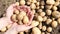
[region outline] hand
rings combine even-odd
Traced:
[[[17,34],[18,32],[20,32],[20,31],[24,31],[33,27],[33,26],[30,26],[32,20],[34,15],[32,13],[29,7],[26,6],[19,6],[17,4],[12,4],[11,6],[8,7],[7,11],[6,11],[6,19],[8,19],[9,23],[12,24],[11,28],[7,30],[4,34]],[[11,21],[11,15],[13,15],[13,12],[16,8],[20,10],[23,10],[26,11],[29,18],[29,23],[26,25],[23,24],[23,25],[18,25],[17,23]],[[3,20],[2,20],[3,21]],[[6,21],[7,21],[7,20]]]

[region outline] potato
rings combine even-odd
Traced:
[[[56,2],[53,0],[47,0],[46,3],[49,4],[54,4]]]
[[[16,19],[17,15],[15,14],[13,14],[11,18],[13,20],[11,21],[17,22],[19,20]]]
[[[41,22],[42,20],[43,22],[43,18],[41,16],[37,16],[37,20]]]
[[[43,19],[43,21],[46,21],[47,20],[47,16],[44,16]]]
[[[25,5],[25,0],[20,0],[20,5]]]
[[[44,9],[44,6],[40,6],[41,9]]]
[[[34,20],[33,20],[31,24],[31,26],[38,26],[39,24],[39,22]]]
[[[40,9],[37,9],[39,10],[36,12],[40,13],[44,10]]]
[[[43,34],[45,34],[45,32],[40,33]]]
[[[26,16],[26,12],[25,11],[21,11],[20,13],[22,16]]]
[[[42,26],[42,31],[46,31],[46,26]]]
[[[53,5],[52,10],[56,11],[58,9],[56,8],[58,7],[54,6]]]
[[[48,27],[47,30],[48,32],[52,32],[52,27]]]
[[[43,6],[44,4],[45,6],[45,4],[44,0],[42,0],[40,4]]]
[[[51,9],[53,5],[46,5],[45,8],[47,9]]]
[[[59,5],[59,1],[55,2],[54,6],[58,6]]]
[[[24,32],[19,32],[19,34],[24,34]]]
[[[17,18],[18,20],[22,20],[23,19],[23,15],[19,14],[18,13]]]
[[[58,24],[57,21],[53,21],[51,25],[52,25],[53,28],[56,28]]]
[[[49,24],[51,24],[52,20],[51,19],[47,19],[46,22],[47,26]]]
[[[21,25],[24,23],[20,20],[19,22],[18,20],[18,24]]]
[[[29,20],[28,16],[24,16],[23,21],[24,24],[28,24]]]
[[[16,2],[16,5],[19,5],[19,2]]]
[[[58,18],[60,17],[60,12],[58,11],[53,11],[52,14],[53,17]]]
[[[38,2],[36,2],[36,6],[39,6],[41,4]]]
[[[60,25],[60,18],[57,19],[57,20]]]
[[[32,29],[32,34],[41,34],[41,32],[39,28],[35,27],[33,28]]]
[[[44,17],[42,16],[45,16],[45,12],[41,12],[40,15],[40,16]]]
[[[47,15],[51,15],[52,11],[48,9],[47,8],[46,13]]]
[[[41,28],[42,30],[42,23],[40,22],[38,26],[40,30]]]
[[[33,3],[30,5],[31,9],[36,9],[36,5]]]
[[[46,32],[46,34],[50,34],[52,33]]]
[[[5,32],[7,29],[5,28],[7,27],[3,28],[2,27],[1,32]]]
[[[19,14],[19,10],[16,9],[14,12],[14,14]]]

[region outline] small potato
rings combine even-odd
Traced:
[[[45,32],[40,33],[43,34],[45,34]]]
[[[5,28],[7,27],[3,28],[2,27],[1,32],[5,32],[7,29]]]
[[[36,12],[40,13],[44,10],[40,9],[37,9],[39,10]]]
[[[25,0],[20,0],[20,5],[25,5]]]
[[[54,6],[58,6],[59,5],[59,1],[55,2]]]
[[[53,5],[52,10],[56,10],[55,11],[58,9],[56,8],[58,7],[54,6]]]
[[[16,9],[14,12],[14,14],[19,14],[19,10]]]
[[[46,31],[46,26],[42,26],[42,31]]]
[[[36,9],[39,9],[41,7],[37,6]]]
[[[47,20],[47,16],[44,16],[43,19],[43,21],[46,21]]]
[[[31,9],[36,9],[36,5],[33,3],[30,5]]]
[[[25,30],[25,33],[28,34],[29,34],[30,30]]]
[[[23,19],[23,15],[19,14],[18,13],[17,18],[18,20],[22,20]]]
[[[46,3],[49,4],[54,4],[56,2],[53,0],[47,0]]]
[[[41,22],[42,20],[43,22],[43,18],[41,16],[37,16],[37,20]]]
[[[40,6],[41,9],[44,9],[44,6]]]
[[[42,23],[40,22],[38,26],[40,30],[41,28],[42,30]]]
[[[60,12],[58,11],[53,11],[52,14],[53,17],[58,18],[60,17]]]
[[[46,22],[47,25],[51,23],[53,21],[51,19],[47,19]]]
[[[11,21],[17,22],[19,20],[16,19],[17,15],[15,14],[13,14],[11,18],[13,20]]]
[[[28,2],[32,2],[32,0],[28,0]]]
[[[51,15],[52,11],[48,9],[47,8],[46,13],[47,15]]]
[[[24,24],[26,24],[30,21],[29,20],[28,16],[24,16],[23,21]]]
[[[16,5],[19,5],[19,2],[16,2]]]
[[[47,9],[51,9],[53,5],[46,5],[45,8]]]
[[[39,6],[41,4],[38,2],[37,1],[36,6]]]
[[[53,21],[51,25],[52,25],[52,27],[56,28],[58,24],[57,21]]]
[[[44,17],[42,16],[45,16],[45,12],[41,12],[40,15],[40,16]]]
[[[32,0],[32,3],[37,3],[37,1],[36,0]]]
[[[17,22],[19,23],[17,24],[22,25],[23,24],[21,20]]]
[[[32,34],[41,34],[41,30],[39,28],[35,27],[33,28],[32,29]]]
[[[57,20],[60,25],[60,18],[57,19]]]
[[[37,12],[34,10],[32,10],[32,13],[35,14]]]
[[[50,34],[52,33],[46,32],[46,34]]]
[[[52,27],[48,27],[47,30],[48,32],[52,32]]]
[[[45,6],[45,4],[44,0],[42,0],[40,4],[43,6],[44,4]]]
[[[30,5],[32,3],[28,1],[27,4],[28,5]]]
[[[31,24],[31,26],[38,26],[39,24],[39,22],[34,20],[33,20]]]
[[[21,11],[20,13],[22,16],[26,16],[26,12],[25,11]]]
[[[24,32],[20,32],[19,34],[24,34]]]

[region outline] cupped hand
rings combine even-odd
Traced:
[[[0,30],[5,27],[9,24],[12,24],[11,28],[10,28],[3,34],[17,34],[19,32],[27,30],[33,27],[35,27],[30,25],[34,15],[33,14],[28,6],[18,6],[15,2],[15,4],[10,5],[7,10],[6,13],[6,17],[1,18],[0,21],[1,24],[0,25],[1,26],[0,29]],[[13,14],[13,12],[15,9],[22,10],[26,11],[27,14],[29,19],[29,23],[27,25],[23,24],[24,25],[19,25],[16,23],[11,21],[11,17]]]

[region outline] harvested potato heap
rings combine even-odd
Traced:
[[[29,21],[29,19],[25,11],[20,11],[16,9],[13,14],[11,18],[12,20],[12,21],[16,22],[21,25],[22,24],[27,24]]]
[[[27,30],[23,32],[19,32],[19,34],[25,34],[26,33],[26,34],[52,34],[52,32],[54,28],[57,28],[58,25],[60,25],[60,0],[21,0],[19,1],[20,5],[26,5],[29,6],[31,8],[31,10],[34,15],[34,17],[33,20],[31,24],[32,26],[36,26],[29,30]],[[12,15],[12,19],[14,22],[17,22],[18,24],[27,24],[29,21],[28,17],[25,11],[19,11],[19,10],[15,10],[13,15]],[[6,30],[4,29],[4,30]],[[24,32],[25,32],[25,33]]]

